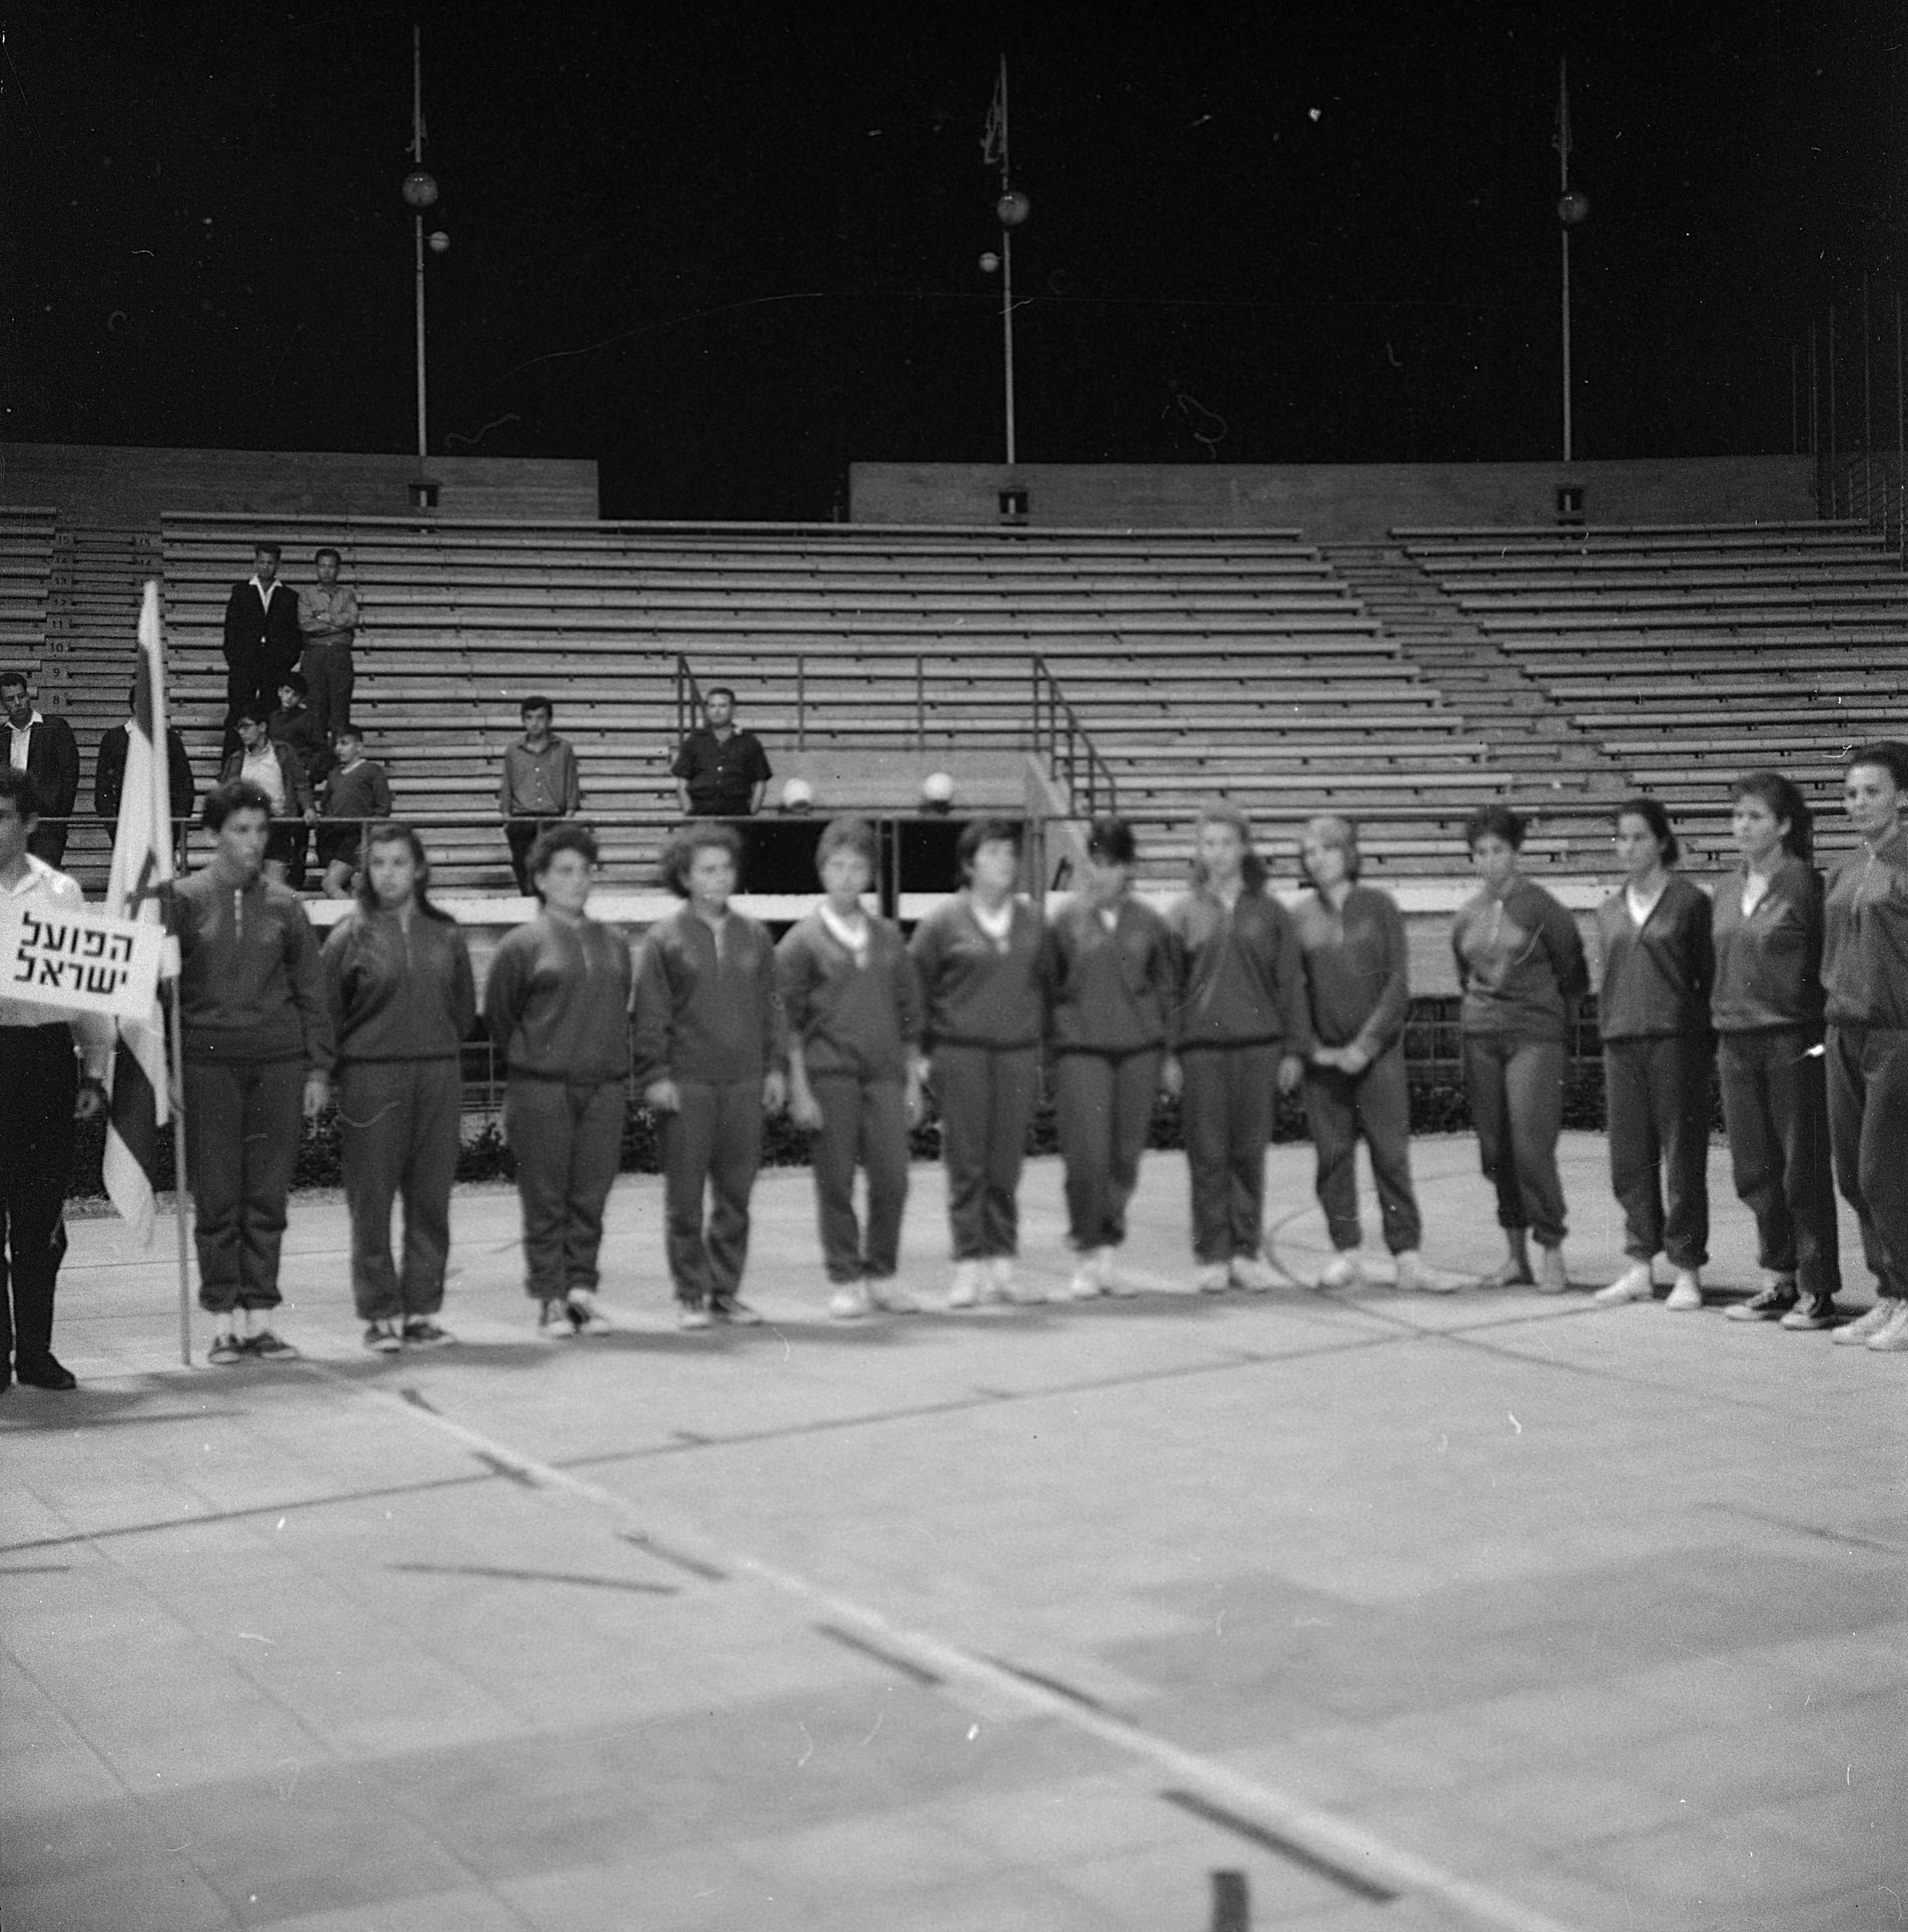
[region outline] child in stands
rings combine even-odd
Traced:
[[[318,832],[318,856],[325,868],[322,886],[327,898],[350,898],[363,847],[365,823],[386,818],[392,808],[388,776],[381,764],[365,757],[362,735],[356,724],[346,723],[335,734],[335,763],[325,782],[320,814],[322,819],[356,821]]]

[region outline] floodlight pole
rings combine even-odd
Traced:
[[[1003,221],[1002,237],[1003,358],[1005,401],[1005,460],[1009,468],[1016,464],[1015,386],[1014,359],[1011,247],[1012,226]],[[1004,201],[1011,188],[1008,125],[1008,86],[1006,56],[1001,57],[999,91],[1000,117],[1001,193]]]
[[[421,466],[428,457],[426,398],[426,358],[424,210],[420,207],[415,211],[416,367],[417,448]],[[413,137],[412,146],[414,167],[422,170],[424,142],[421,74],[421,24],[413,24]]]
[[[1567,218],[1559,218],[1561,258],[1561,297],[1563,460],[1567,465],[1573,460],[1572,365],[1570,278],[1570,225]],[[1558,150],[1560,170],[1560,211],[1567,206],[1570,189],[1569,172],[1570,145],[1566,59],[1559,57]]]

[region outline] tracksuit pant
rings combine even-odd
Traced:
[[[1500,1227],[1513,1232],[1529,1229],[1543,1247],[1558,1247],[1566,1235],[1566,1210],[1555,1152],[1561,1126],[1567,1055],[1562,1041],[1531,1040],[1495,1033],[1464,1035],[1462,1044],[1465,1082],[1483,1173],[1496,1186]]]
[[[1316,1191],[1335,1250],[1356,1250],[1363,1239],[1357,1197],[1356,1148],[1361,1135],[1369,1150],[1386,1247],[1393,1255],[1417,1250],[1422,1244],[1422,1220],[1413,1188],[1409,1160],[1410,1112],[1407,1072],[1402,1043],[1396,1043],[1356,1076],[1334,1067],[1309,1066],[1305,1077],[1305,1102],[1317,1156]]]
[[[302,1097],[308,1069],[302,1060],[263,1062],[194,1060],[188,1042],[184,1081],[188,1169],[195,1210],[194,1236],[200,1274],[200,1302],[207,1311],[227,1315],[236,1308],[269,1309],[281,1303],[278,1275],[287,1202],[302,1131]]]
[[[677,1081],[681,1103],[678,1111],[660,1116],[660,1132],[665,1186],[667,1256],[676,1298],[685,1305],[699,1306],[735,1298],[746,1267],[750,1228],[750,1199],[761,1158],[764,1086],[760,1077],[735,1082]]]
[[[1017,1194],[1026,1136],[1039,1091],[1039,1050],[1033,1046],[997,1048],[943,1042],[933,1050],[933,1082],[941,1114],[954,1258],[960,1260],[1014,1256],[1017,1248]]]
[[[1056,1058],[1056,1126],[1065,1171],[1065,1189],[1071,1245],[1081,1252],[1122,1246],[1126,1236],[1126,1210],[1134,1191],[1158,1090],[1162,1052],[1155,1047],[1122,1054],[1080,1050],[1063,1052]]]
[[[620,1163],[626,1083],[622,1079],[577,1083],[512,1072],[506,1083],[503,1112],[506,1132],[515,1165],[521,1210],[527,1294],[534,1300],[561,1300],[571,1289],[596,1288],[605,1206]]]
[[[1203,1266],[1258,1255],[1263,1247],[1264,1170],[1276,1097],[1277,1069],[1285,1048],[1277,1043],[1182,1047],[1182,1132],[1188,1163],[1195,1259]]]
[[[65,1248],[62,1209],[73,1156],[78,1072],[71,1029],[65,1024],[0,1027],[0,1382],[5,1381],[14,1362],[26,1367],[42,1362],[50,1355],[57,1274]]]
[[[1836,1204],[1831,1168],[1826,1072],[1818,1035],[1802,1028],[1719,1034],[1718,1072],[1736,1192],[1753,1212],[1758,1229],[1759,1264],[1771,1274],[1793,1278],[1804,1296],[1832,1297],[1840,1288]]]
[[[455,1058],[341,1063],[336,1088],[342,1169],[352,1230],[352,1281],[356,1313],[364,1321],[402,1319],[435,1315],[442,1308],[449,1238],[449,1204],[461,1142],[461,1078]],[[393,1265],[391,1230],[392,1204],[401,1199],[404,1220],[401,1270]]]
[[[1827,1033],[1828,1096],[1834,1167],[1840,1192],[1857,1214],[1865,1260],[1876,1280],[1878,1294],[1892,1298],[1908,1298],[1908,1188],[1903,1183],[1904,1152],[1908,1150],[1908,1030],[1839,1024]]]
[[[852,1073],[810,1074],[810,1088],[822,1112],[823,1124],[812,1136],[812,1162],[825,1264],[829,1280],[840,1283],[891,1278],[897,1270],[901,1221],[908,1189],[909,1148],[904,1085],[900,1081],[863,1080]],[[864,1234],[854,1204],[854,1185],[858,1165],[867,1174],[867,1224]]]
[[[1712,1044],[1708,1034],[1675,1034],[1612,1040],[1604,1045],[1606,1127],[1612,1189],[1625,1216],[1625,1252],[1633,1260],[1648,1262],[1660,1251],[1677,1269],[1696,1269],[1705,1264],[1709,1226],[1707,1166],[1714,1089]]]

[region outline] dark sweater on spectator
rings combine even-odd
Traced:
[[[182,959],[179,994],[185,1058],[192,1060],[257,1063],[303,1060],[314,1071],[329,1071],[334,1057],[333,1031],[323,991],[318,942],[301,903],[287,888],[260,877],[244,887],[233,887],[208,867],[180,883],[175,891],[176,920]]]
[[[397,914],[359,908],[334,927],[322,950],[325,986],[340,1063],[455,1059],[475,1019],[475,1000],[471,964],[464,937],[455,922],[414,909],[407,926]]]
[[[1714,975],[1711,904],[1706,894],[1681,875],[1672,873],[1640,928],[1629,911],[1627,886],[1612,895],[1598,909],[1597,919],[1601,965],[1597,1017],[1603,1040],[1707,1034],[1710,1030],[1710,997]]]
[[[759,1080],[786,1061],[785,1032],[773,942],[765,926],[732,910],[723,920],[720,953],[715,932],[701,915],[686,905],[648,930],[637,955],[635,988],[635,1078],[640,1088],[665,1078],[713,1084]]]
[[[1826,897],[1822,973],[1828,1024],[1897,1030],[1908,1028],[1908,829],[1899,829],[1872,850],[1864,844],[1842,860],[1831,876]]]
[[[1571,914],[1549,892],[1519,875],[1501,899],[1486,886],[1460,908],[1453,926],[1453,945],[1461,991],[1461,1031],[1534,1042],[1565,1041],[1570,1011],[1588,988],[1582,942]]]
[[[380,763],[362,758],[350,768],[335,765],[325,784],[322,814],[324,818],[349,820],[388,819],[392,808],[389,778]]]
[[[1176,1030],[1179,1051],[1214,1046],[1275,1045],[1300,1057],[1309,1054],[1313,1042],[1298,930],[1283,907],[1266,892],[1243,890],[1230,908],[1204,887],[1196,887],[1175,904],[1168,917],[1179,954],[1182,983]]]
[[[870,941],[864,964],[826,928],[819,909],[789,929],[777,946],[777,976],[789,1027],[801,1046],[804,1066],[808,1076],[844,1075],[866,1082],[903,1081],[922,1028],[918,979],[897,930],[890,922],[869,916]]]
[[[1406,934],[1401,913],[1390,896],[1375,889],[1354,885],[1338,910],[1321,892],[1309,892],[1292,909],[1303,958],[1312,1028],[1319,1043],[1334,1048],[1356,1044],[1369,1060],[1376,1058],[1402,1038],[1410,1003]]]
[[[294,710],[280,706],[273,711],[268,722],[268,735],[272,740],[290,744],[297,752],[309,779],[315,786],[323,780],[337,761],[319,722],[308,706],[302,704]]]
[[[1711,994],[1711,1021],[1718,1033],[1739,1033],[1799,1028],[1819,1033],[1822,1023],[1824,999],[1820,972],[1823,938],[1822,883],[1811,866],[1786,854],[1769,876],[1767,890],[1750,914],[1741,911],[1742,871],[1720,883],[1711,908],[1714,974]]]
[[[964,892],[942,905],[917,926],[909,949],[918,974],[924,1006],[923,1045],[928,1050],[941,1043],[1001,1048],[1035,1046],[1041,1037],[1044,1015],[1038,975],[1042,922],[1032,908],[1019,899],[1010,901],[1011,923],[1005,942],[997,942],[984,931],[974,914],[969,896]]]
[[[616,932],[586,917],[574,925],[545,913],[515,928],[500,942],[492,959],[485,990],[484,1013],[487,1028],[511,1074],[584,1084],[622,1079],[629,1071],[629,1020],[632,976],[630,949]]]
[[[1041,975],[1047,1005],[1049,1041],[1055,1053],[1090,1052],[1116,1055],[1172,1048],[1179,981],[1176,943],[1166,920],[1148,905],[1128,896],[1117,901],[1110,928],[1097,908],[1080,896],[1057,909],[1050,919],[1042,944]]]

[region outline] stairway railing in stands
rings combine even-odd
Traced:
[[[1888,452],[1850,456],[1831,469],[1825,468],[1820,509],[1825,518],[1864,521],[1878,533],[1908,569],[1908,479],[1904,479],[1898,459]]]
[[[1066,786],[1071,806],[1077,815],[1091,818],[1118,812],[1117,789],[1110,767],[1094,745],[1083,724],[1044,657],[1036,655],[1031,660],[1032,707],[1035,752],[1045,757],[1055,778]]]

